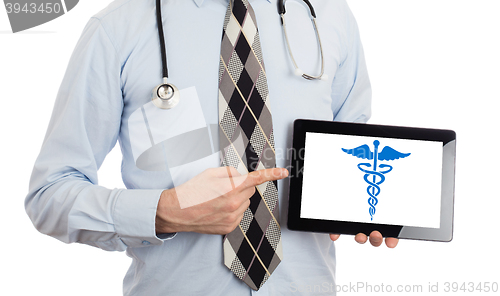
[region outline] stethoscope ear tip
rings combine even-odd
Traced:
[[[324,81],[328,81],[329,78],[328,75],[324,74],[321,76],[321,80]]]

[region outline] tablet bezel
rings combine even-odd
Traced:
[[[420,128],[395,126],[337,122],[299,119],[294,121],[293,132],[293,150],[301,153],[295,153],[291,154],[288,220],[288,228],[292,230],[344,234],[352,234],[363,233],[368,235],[375,230],[380,231],[384,237],[394,237],[406,239],[424,240],[448,242],[452,240],[453,234],[453,217],[456,149],[456,133],[451,130]],[[365,136],[386,138],[405,139],[443,142],[443,154],[440,227],[436,228],[413,227],[409,226],[339,221],[333,220],[324,220],[305,218],[300,217],[302,197],[303,168],[304,164],[305,142],[307,132],[346,135]]]

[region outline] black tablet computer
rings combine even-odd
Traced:
[[[453,230],[453,215],[456,147],[456,135],[454,131],[433,129],[309,120],[296,120],[294,124],[293,141],[293,151],[291,160],[288,226],[290,230],[346,234],[364,233],[368,235],[374,230],[380,231],[384,237],[440,241],[451,241]]]

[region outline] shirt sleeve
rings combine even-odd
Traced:
[[[115,48],[106,32],[98,19],[92,18],[86,26],[71,58],[57,97],[47,132],[39,155],[34,166],[28,194],[25,201],[25,208],[35,227],[41,232],[67,243],[78,242],[109,250],[123,251],[128,247],[138,247],[162,244],[163,240],[155,234],[155,223],[156,209],[162,190],[142,190],[108,189],[98,185],[97,172],[105,157],[117,142],[120,128],[123,105],[120,74],[122,66]]]
[[[360,38],[359,30],[355,18],[345,2],[345,23],[346,33],[345,52],[344,57],[339,66],[332,84],[332,108],[334,116],[334,121],[353,122],[359,122],[363,123],[367,122],[371,115],[371,86],[367,70],[363,49]]]

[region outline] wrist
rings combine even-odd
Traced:
[[[156,213],[155,226],[156,230],[156,234],[175,233],[180,231],[178,225],[172,221],[171,216],[172,212],[176,209],[180,208],[175,191],[175,189],[167,189],[162,192],[159,199]]]

